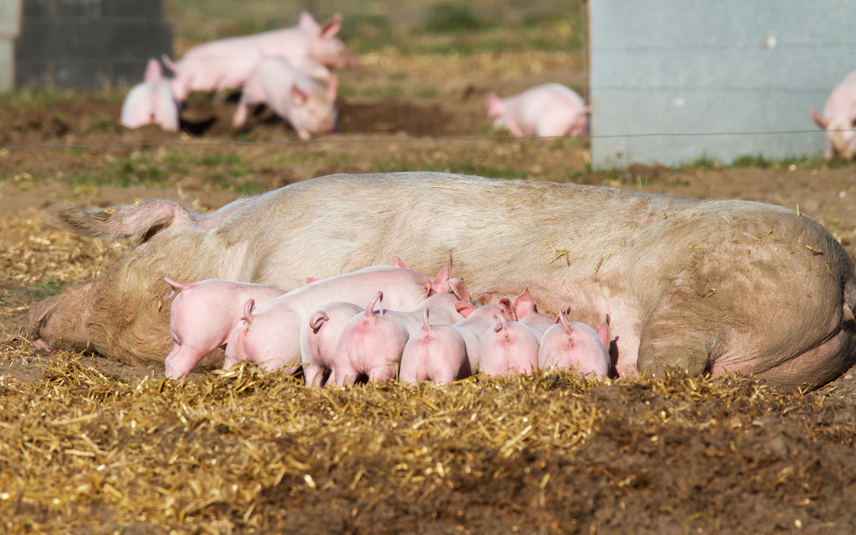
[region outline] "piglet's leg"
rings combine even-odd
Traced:
[[[398,366],[394,364],[390,365],[383,365],[377,366],[369,370],[368,375],[369,381],[375,382],[376,381],[381,381],[394,380],[398,373]]]
[[[325,374],[327,370],[325,367],[317,364],[310,364],[304,367],[304,373],[306,386],[311,387],[319,387],[324,386],[325,380]]]
[[[399,375],[399,381],[401,382],[416,385],[419,381],[418,373],[418,368],[415,362],[412,362],[416,359],[402,359]]]
[[[335,383],[339,386],[350,386],[356,383],[360,374],[351,366],[350,362],[337,362],[334,369],[335,377]]]
[[[165,371],[166,377],[177,380],[188,375],[196,365],[208,352],[196,350],[180,345],[176,343],[165,361]]]

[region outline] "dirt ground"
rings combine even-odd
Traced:
[[[88,353],[41,353],[25,340],[27,307],[67,286],[93,277],[128,250],[128,245],[74,236],[44,227],[37,210],[61,202],[103,207],[157,197],[175,198],[200,210],[218,208],[236,198],[329,173],[430,169],[521,179],[568,181],[710,199],[745,199],[796,208],[823,223],[852,254],[856,245],[856,166],[809,161],[771,168],[700,166],[677,169],[637,166],[621,172],[592,173],[586,140],[496,140],[482,108],[491,78],[483,75],[472,83],[437,82],[427,98],[410,89],[390,97],[347,95],[340,98],[340,132],[303,145],[285,124],[262,111],[242,133],[228,129],[235,99],[197,97],[183,113],[183,132],[177,136],[150,127],[128,132],[117,125],[120,100],[96,97],[0,108],[0,196],[0,528],[1,532],[152,533],[332,532],[337,533],[854,533],[853,503],[856,498],[856,378],[853,370],[815,393],[774,393],[752,378],[619,379],[605,385],[557,374],[505,381],[470,381],[444,389],[370,385],[350,390],[310,391],[284,377],[263,377],[248,367],[245,376],[197,373],[184,385],[163,382],[163,368],[131,368]],[[578,64],[547,55],[539,59],[539,74],[572,84],[583,76]],[[368,68],[342,83],[368,88],[374,71]],[[377,73],[417,68],[394,56]]]

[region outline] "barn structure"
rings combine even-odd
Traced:
[[[139,82],[142,78],[148,58],[173,51],[171,30],[164,17],[161,0],[0,0],[0,91],[26,87],[45,87],[61,89],[89,90],[115,85],[124,86]]]
[[[811,106],[821,111],[831,89],[856,67],[856,41],[851,26],[856,17],[856,3],[836,0],[795,1],[769,0],[589,0],[589,33],[592,160],[594,167],[622,167],[633,162],[673,165],[706,156],[727,163],[743,155],[760,155],[771,159],[822,154],[826,138],[809,116]]]

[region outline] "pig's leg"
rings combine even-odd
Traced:
[[[207,353],[203,351],[195,350],[186,346],[182,346],[176,343],[165,361],[165,371],[166,377],[177,380],[188,375],[196,365]]]
[[[248,114],[248,106],[245,100],[242,98],[239,102],[237,106],[235,114],[233,118],[233,128],[237,129],[243,126],[246,122]]]
[[[394,364],[390,365],[383,365],[377,366],[369,370],[368,375],[369,381],[375,382],[392,380],[396,379],[398,372],[398,366]]]
[[[313,387],[322,387],[325,383],[325,374],[327,370],[325,367],[318,364],[310,364],[304,367],[304,373],[306,386]]]
[[[717,347],[720,337],[710,331],[698,330],[688,331],[687,325],[706,325],[704,318],[689,318],[698,312],[687,307],[667,307],[655,311],[645,324],[641,332],[639,351],[637,362],[638,371],[660,374],[664,369],[674,367],[694,376],[704,373],[709,368],[711,351]]]
[[[399,374],[399,381],[404,383],[415,384],[419,383],[418,372],[418,366],[414,361],[418,359],[402,359]]]

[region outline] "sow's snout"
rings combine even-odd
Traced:
[[[89,314],[87,307],[94,283],[90,282],[66,289],[59,294],[43,300],[30,306],[28,322],[28,338],[39,348],[45,350],[84,348],[88,345],[89,337],[86,331],[86,319]]]

